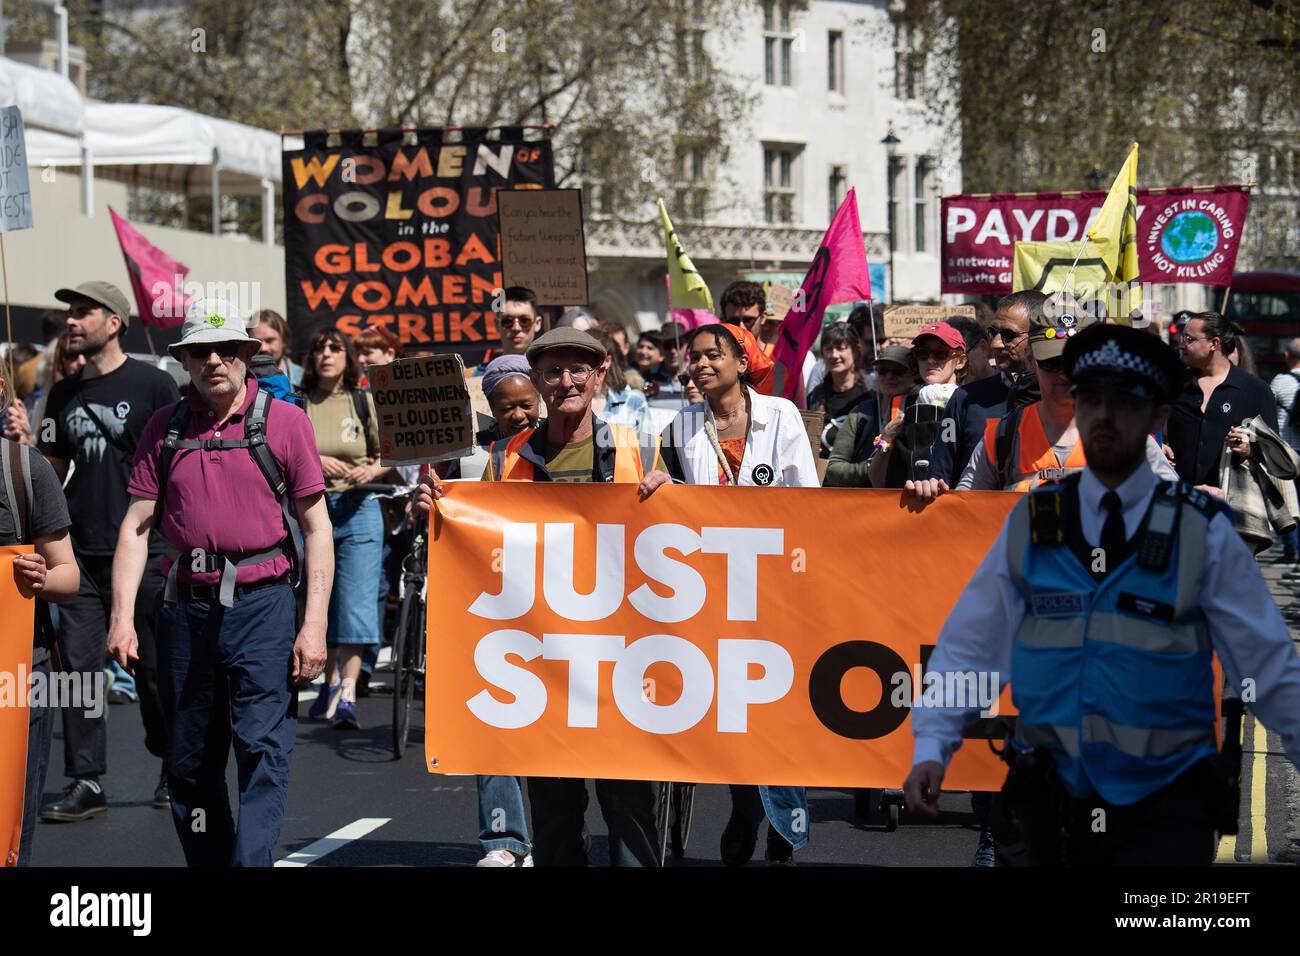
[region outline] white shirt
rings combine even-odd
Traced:
[[[763,464],[771,469],[771,486],[820,487],[811,447],[803,420],[794,404],[783,398],[763,395],[747,387],[750,404],[750,425],[736,484],[755,486],[754,470]],[[704,427],[706,422],[714,422],[713,415],[706,401],[688,406],[679,413],[662,436],[663,442],[678,447],[686,484],[719,485],[719,459]]]
[[[1227,515],[1216,515],[1208,526],[1200,606],[1207,619],[1212,643],[1233,686],[1241,689],[1243,676],[1254,681],[1256,701],[1250,706],[1268,728],[1279,734],[1291,762],[1300,767],[1300,662],[1285,623],[1250,552]],[[1025,601],[1012,582],[1008,569],[1006,523],[967,585],[940,632],[927,669],[935,672],[996,671],[1001,682],[1009,682],[1012,646],[1025,614]],[[962,742],[961,731],[978,712],[974,709],[928,707],[913,709],[914,763],[933,760],[946,765]],[[1146,511],[1158,480],[1150,468],[1140,467],[1118,488],[1127,536],[1132,537]],[[1098,546],[1104,519],[1100,500],[1108,489],[1085,467],[1079,483],[1081,532],[1089,545]]]

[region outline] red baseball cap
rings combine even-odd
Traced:
[[[929,336],[937,337],[950,348],[964,348],[964,340],[959,330],[945,322],[928,325],[920,330],[913,339],[913,348],[922,337]]]

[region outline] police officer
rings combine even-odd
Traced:
[[[1235,823],[1235,799],[1216,747],[1212,653],[1216,651],[1232,686],[1254,685],[1254,711],[1280,736],[1291,760],[1300,765],[1300,659],[1252,556],[1235,532],[1231,515],[1220,502],[1186,485],[1158,480],[1144,460],[1148,435],[1164,424],[1183,377],[1175,352],[1152,335],[1126,327],[1097,325],[1070,338],[1063,355],[1088,466],[1079,474],[1040,487],[1018,503],[940,633],[928,668],[939,674],[991,671],[1010,681],[1018,718],[1009,749],[1013,767],[1000,801],[999,853],[1023,842],[1025,862],[1091,865],[1209,864],[1215,855],[1215,832]],[[914,711],[915,762],[903,786],[910,811],[934,817],[945,771],[974,712],[949,706]]]
[[[141,435],[129,484],[131,501],[121,525],[113,569],[113,599],[108,649],[125,667],[137,651],[133,605],[147,556],[147,532],[156,525],[169,546],[166,586],[155,607],[161,694],[169,719],[168,774],[174,823],[189,865],[271,866],[282,819],[296,725],[297,689],[318,675],[324,663],[326,619],[333,577],[332,531],[323,495],[324,482],[313,429],[301,408],[269,397],[247,369],[260,344],[248,336],[239,310],[220,300],[198,300],[188,307],[180,342],[168,349],[188,371],[191,381],[181,402],[158,410]],[[239,799],[238,829],[233,821],[224,773],[233,744],[238,771]],[[306,606],[300,628],[292,580],[306,580]]]

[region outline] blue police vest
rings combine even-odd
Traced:
[[[1099,583],[1071,543],[1083,541],[1077,520],[1078,481],[1069,479],[1028,495],[1014,509],[1007,528],[1011,577],[1026,601],[1026,615],[1013,643],[1011,682],[1018,714],[1016,738],[1023,746],[1048,748],[1067,791],[1080,798],[1096,793],[1113,805],[1129,805],[1169,784],[1194,764],[1216,752],[1216,717],[1209,632],[1198,602],[1203,577],[1206,532],[1217,508],[1187,486],[1163,481],[1152,498],[1153,508],[1162,496],[1176,508],[1171,547],[1163,567],[1142,567],[1135,549]],[[1031,519],[1031,511],[1055,514],[1061,534],[1036,534],[1045,524]],[[1149,509],[1134,541],[1140,546],[1153,510]]]

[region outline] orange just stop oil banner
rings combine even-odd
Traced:
[[[635,486],[466,482],[451,485],[432,518],[429,549],[425,764],[434,772],[842,787],[899,788],[911,765],[913,740],[908,703],[922,698],[918,669],[950,611],[1019,496],[999,493],[949,493],[919,513],[908,510],[899,492],[886,490],[665,486],[640,503]],[[999,789],[1006,769],[984,740],[970,740],[956,755],[944,785],[955,790]],[[999,714],[1011,710],[1005,675],[1001,675]]]
[[[16,866],[21,832],[29,720],[28,699],[29,676],[31,671],[34,603],[19,594],[14,578],[13,561],[16,556],[32,552],[31,546],[2,546],[0,550],[0,640],[0,680],[8,686],[0,687],[0,847],[3,851],[3,866]]]

